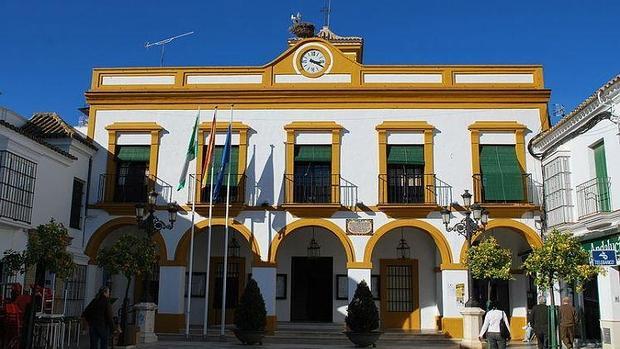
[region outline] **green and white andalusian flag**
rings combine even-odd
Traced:
[[[199,120],[199,116],[196,116],[194,125],[190,139],[183,168],[179,179],[179,183],[176,190],[180,190],[184,188],[186,184],[190,162],[195,159],[198,151],[197,134],[198,124]]]

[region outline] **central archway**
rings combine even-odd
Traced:
[[[371,266],[372,256],[375,247],[379,241],[384,235],[397,228],[406,227],[417,228],[426,233],[433,239],[441,257],[441,267],[446,267],[452,265],[453,262],[451,249],[444,235],[435,227],[429,223],[415,219],[403,219],[399,220],[396,220],[383,225],[375,232],[369,240],[366,245],[364,256],[364,264]]]

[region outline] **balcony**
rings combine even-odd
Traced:
[[[98,188],[98,193],[97,202],[94,208],[100,208],[105,210],[111,214],[124,215],[135,215],[135,203],[146,203],[148,193],[153,190],[159,193],[156,204],[160,206],[166,205],[172,201],[173,188],[170,184],[154,176],[149,175],[137,174],[118,175],[116,174],[100,174]]]
[[[290,210],[295,214],[299,214],[307,216],[313,215],[320,216],[332,213],[343,207],[353,207],[357,204],[358,187],[352,183],[343,178],[338,174],[315,175],[301,174],[284,174],[284,183],[285,197],[283,206]]]
[[[601,178],[593,178],[577,186],[577,206],[579,219],[588,216],[604,212],[611,212],[611,204],[610,191],[611,182],[609,177],[603,177]]]
[[[195,193],[196,197],[195,210],[204,215],[208,215],[209,211],[210,197],[210,177],[207,175],[205,188],[200,188],[203,175],[189,175],[189,181],[187,203],[191,205],[193,197],[191,196]],[[246,174],[230,174],[229,215],[235,215],[242,210],[245,205],[245,198]],[[225,213],[227,189],[227,175],[225,175],[218,196],[213,199],[213,208],[212,213],[216,216],[223,216]],[[215,176],[214,183],[216,178]]]
[[[473,177],[474,201],[481,204],[490,211],[491,215],[498,217],[509,217],[518,218],[522,216],[525,212],[537,210],[542,202],[542,185],[533,182],[530,172],[520,174],[475,174]]]
[[[381,174],[378,176],[379,186],[379,190],[378,207],[387,214],[393,217],[426,217],[430,212],[439,210],[440,206],[448,206],[452,201],[452,187],[438,178],[435,174],[403,174],[395,175]]]
[[[36,179],[37,164],[27,159],[8,151],[0,151],[0,217],[17,223],[30,224],[34,197],[34,191]]]

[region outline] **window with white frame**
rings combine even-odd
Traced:
[[[544,165],[544,182],[545,200],[547,223],[548,227],[552,227],[564,223],[572,221],[572,204],[570,194],[570,181],[569,156],[558,156],[550,162]]]

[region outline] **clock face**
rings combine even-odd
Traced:
[[[316,49],[312,49],[307,51],[302,55],[301,60],[301,66],[305,72],[312,74],[316,74],[320,73],[326,69],[327,61],[325,55],[320,51]]]

